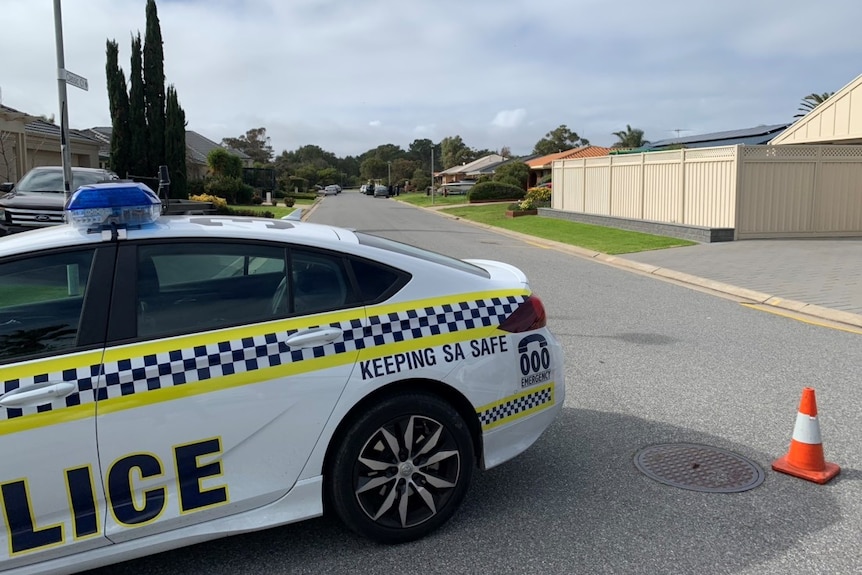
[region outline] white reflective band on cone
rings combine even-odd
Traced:
[[[822,443],[819,426],[816,418],[800,412],[798,412],[793,433],[793,439],[798,442],[815,445]]]

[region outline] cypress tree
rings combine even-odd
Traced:
[[[142,67],[141,38],[139,32],[132,40],[129,105],[129,124],[131,145],[130,170],[135,176],[155,177],[158,172],[151,169],[148,152],[149,148],[149,133],[146,118],[145,100]]]
[[[143,51],[143,76],[145,93],[146,119],[149,131],[149,150],[150,173],[157,173],[159,165],[165,163],[165,124],[166,120],[165,99],[165,81],[163,43],[155,0],[148,0],[146,7],[146,20],[145,39]]]
[[[188,195],[187,182],[185,134],[185,114],[178,101],[177,93],[173,85],[169,85],[166,94],[165,149],[165,159],[169,169],[171,181],[170,196],[174,198],[186,199]]]
[[[118,65],[118,45],[116,41],[109,40],[106,47],[107,59],[106,64],[107,86],[112,127],[109,167],[121,177],[126,177],[130,170],[130,148],[129,103],[124,72]]]

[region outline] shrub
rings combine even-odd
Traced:
[[[287,207],[293,207],[295,204],[295,199],[292,197],[285,197],[283,201],[286,208]]]
[[[197,180],[191,180],[187,182],[187,190],[190,197],[193,196],[202,195],[206,193],[205,185],[205,181],[201,179]]]
[[[248,216],[253,217],[274,218],[275,216],[273,212],[269,211],[261,211],[249,209],[237,208],[231,208],[227,208],[227,214],[235,216]]]
[[[208,202],[212,204],[214,208],[219,209],[223,209],[227,208],[227,202],[224,198],[208,194],[201,194],[192,196],[188,199],[195,201]]]
[[[256,205],[260,205],[263,203],[263,199],[259,193],[254,193],[251,199],[251,204]]]
[[[476,183],[469,192],[468,197],[470,202],[494,200],[520,200],[524,198],[525,191],[518,186],[498,181]]]
[[[546,207],[550,205],[551,195],[551,189],[540,187],[535,187],[528,190],[523,200],[519,204],[522,210],[536,209],[538,207]]]
[[[526,163],[519,161],[514,161],[502,165],[496,168],[493,180],[510,183],[526,189],[529,180],[530,170]]]

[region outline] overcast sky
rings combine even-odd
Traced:
[[[460,135],[469,147],[528,153],[543,135],[563,123],[595,144],[610,145],[627,124],[644,130],[648,140],[726,130],[791,121],[803,95],[837,90],[862,73],[861,0],[503,0],[158,0],[167,82],[175,85],[190,128],[216,141],[264,126],[277,153],[313,143],[340,156],[356,155],[387,142],[406,147],[415,139]],[[89,92],[69,87],[69,116],[74,129],[110,125],[105,80],[105,41],[110,38],[119,41],[121,66],[129,76],[130,34],[145,30],[145,0],[62,0],[66,68],[89,79]],[[52,0],[0,0],[0,83],[3,104],[34,115],[59,115]]]

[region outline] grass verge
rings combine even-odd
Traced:
[[[444,206],[448,205],[467,204],[468,200],[466,195],[444,196],[438,194],[434,196],[432,205],[432,197],[419,193],[402,194],[395,199],[417,206],[422,207]]]
[[[284,206],[283,202],[277,205],[272,206],[260,205],[242,205],[230,206],[234,208],[246,210],[251,210],[262,214],[267,211],[273,213],[275,219],[278,219],[293,212],[297,208],[308,208],[315,203],[311,200],[298,200],[293,208]]]
[[[529,235],[559,242],[613,255],[668,248],[695,245],[692,241],[613,228],[536,216],[524,216],[516,218],[506,218],[507,203],[442,209],[445,213],[469,220]]]

